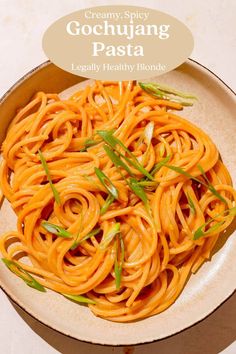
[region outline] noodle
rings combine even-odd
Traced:
[[[11,123],[2,146],[3,159],[1,167],[0,182],[2,193],[8,200],[17,216],[17,231],[8,231],[0,238],[0,250],[4,258],[15,261],[22,269],[31,274],[42,286],[62,294],[87,296],[91,301],[89,307],[95,315],[117,322],[127,322],[151,316],[167,309],[180,294],[191,272],[196,272],[205,260],[209,259],[220,233],[226,229],[235,216],[228,211],[235,208],[236,192],[233,188],[229,173],[220,158],[216,147],[208,135],[188,121],[175,114],[172,110],[182,110],[182,104],[167,100],[153,98],[133,82],[111,82],[98,82],[76,93],[69,100],[61,100],[57,95],[40,92],[23,108],[19,110]],[[113,132],[109,135],[123,143],[129,151],[116,144],[114,148],[99,137],[98,130]],[[121,166],[117,168],[107,151],[123,160],[131,174]],[[43,221],[58,226],[57,233],[46,230]],[[60,199],[56,201],[52,186],[57,190]],[[145,169],[146,176],[137,168],[137,164]],[[160,167],[148,178],[158,162]],[[201,237],[194,237],[199,232]]]

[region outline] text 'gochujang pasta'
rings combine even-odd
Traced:
[[[55,94],[37,93],[27,105],[19,110],[11,123],[2,146],[3,159],[0,178],[3,195],[7,198],[17,216],[17,231],[7,231],[0,239],[0,249],[5,265],[25,281],[30,286],[40,291],[51,289],[72,300],[86,303],[94,314],[109,320],[120,322],[132,321],[160,313],[171,305],[181,292],[191,272],[195,272],[209,256],[219,236],[231,223],[236,213],[235,201],[236,197],[229,173],[220,158],[216,147],[209,136],[190,122],[173,113],[173,110],[181,110],[193,97],[154,83],[112,82],[97,82],[76,93],[68,100],[62,100]]]

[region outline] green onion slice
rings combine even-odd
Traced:
[[[146,126],[144,130],[144,137],[146,138],[147,148],[147,149],[149,148],[153,137],[154,131],[154,122],[152,121],[150,122],[146,125]]]
[[[48,166],[48,165],[45,158],[42,153],[41,150],[38,150],[39,155],[41,163],[43,167],[49,183],[54,196],[55,200],[58,205],[61,205],[60,197],[58,192],[52,181]]]
[[[41,224],[42,227],[47,231],[51,233],[60,237],[67,238],[72,238],[73,236],[72,234],[63,228],[55,224],[44,221]]]
[[[170,169],[191,179],[194,180],[200,184],[201,184],[210,190],[212,194],[213,194],[220,200],[226,204],[227,204],[226,200],[218,193],[212,184],[210,184],[210,185],[197,178],[190,174],[186,171],[179,167],[166,164],[162,164],[165,166]]]
[[[133,174],[130,169],[119,157],[108,145],[104,145],[104,149],[106,153],[117,169],[118,168],[122,167],[130,176],[133,176]]]
[[[95,304],[97,303],[93,300],[81,295],[74,295],[66,294],[62,293],[63,296],[69,299],[79,303]]]
[[[148,179],[153,180],[153,176],[140,164],[136,157],[135,156],[135,160],[129,158],[120,152],[119,153],[122,158],[123,158],[129,163],[136,169],[141,173],[147,177]]]
[[[221,226],[222,226],[225,221],[222,221],[218,222],[211,227],[206,231],[202,230],[207,226],[216,219],[212,218],[198,228],[194,233],[194,235],[193,239],[196,240],[211,233],[215,231]],[[236,216],[236,207],[232,207],[232,208],[226,210],[221,213],[218,214],[214,217],[216,218],[220,216],[222,216],[228,213],[228,215],[226,215],[226,217],[230,215],[232,216]]]
[[[198,164],[197,166],[200,171],[204,177],[208,185],[207,188],[208,186],[208,188],[212,193],[213,194],[219,199],[226,204],[227,204],[226,200],[218,193],[207,177],[205,172],[201,165]]]
[[[182,92],[168,86],[157,83],[153,83],[147,82],[148,83],[139,82],[139,85],[144,91],[153,96],[162,99],[164,99],[179,103],[184,106],[192,106],[194,102],[190,101],[185,101],[178,98],[185,98],[193,100],[197,100],[197,97],[191,94]]]
[[[87,138],[89,139],[86,139],[84,146],[85,147],[81,149],[80,152],[84,152],[87,151],[88,148],[96,145],[100,143],[102,141],[96,141],[91,138]]]
[[[120,223],[115,223],[111,228],[103,237],[101,242],[99,246],[100,249],[105,250],[108,246],[110,243],[119,232],[120,234]]]
[[[115,148],[118,143],[118,139],[117,138],[113,136],[114,130],[98,130],[97,133],[108,145],[114,148]],[[126,147],[125,148],[126,150]]]
[[[143,202],[146,207],[147,207],[148,203],[148,199],[146,194],[143,188],[135,178],[131,178],[128,180],[128,184],[130,188]]]
[[[114,202],[115,198],[110,194],[109,193],[105,202],[102,207],[101,206],[100,213],[101,215],[105,214],[108,209],[113,202]]]
[[[171,157],[171,155],[166,156],[163,160],[160,161],[156,164],[155,164],[150,173],[151,173],[152,177],[157,171],[159,171],[161,167],[165,165],[167,163],[168,163]]]
[[[80,240],[79,241],[75,241],[71,248],[69,249],[73,250],[76,249],[78,245],[79,245],[88,239],[92,237],[97,235],[101,230],[100,228],[95,228]]]
[[[188,192],[187,195],[186,194],[188,202],[190,210],[193,215],[196,213],[196,209],[193,201]]]
[[[135,156],[120,140],[113,136],[113,131],[107,131],[99,130],[97,132],[106,143],[111,147],[122,157],[129,163],[134,167],[141,173],[151,180],[153,180],[153,178],[150,174],[139,162]],[[118,145],[128,154],[129,158],[119,151],[116,147]],[[129,169],[129,173],[132,177],[132,174],[130,170]],[[126,172],[128,166],[126,166]]]
[[[144,206],[148,208],[149,211],[148,204],[148,199],[146,194],[142,186],[143,181],[138,181],[133,177],[128,180],[124,177],[122,173],[120,172],[122,177],[123,177],[130,188],[144,203],[146,205]],[[109,147],[105,145],[104,148],[108,155],[111,159],[113,162],[115,166],[119,168],[121,165],[127,172],[128,167],[123,162]],[[103,213],[103,215],[113,201],[112,199],[107,199],[105,204],[103,208],[102,206],[101,213]],[[153,181],[153,182],[157,183],[154,181]]]
[[[32,277],[30,273],[23,269],[20,265],[13,261],[5,258],[2,258],[2,260],[7,267],[10,271],[18,276],[30,287],[42,292],[46,292],[46,289],[33,277]],[[23,273],[24,275],[20,274]]]
[[[155,181],[141,180],[139,181],[137,181],[137,183],[139,186],[146,187],[157,187],[159,184],[159,182]]]
[[[114,269],[115,275],[115,279],[116,289],[119,290],[120,288],[122,274],[122,270],[124,261],[125,253],[124,246],[124,242],[122,237],[120,233],[118,236],[118,240],[120,244],[121,258],[119,263],[118,258],[118,245],[117,243],[116,252],[115,266]]]
[[[97,176],[101,183],[112,196],[116,199],[118,199],[118,192],[116,188],[112,182],[109,178],[109,177],[105,175],[103,171],[96,167],[95,168],[95,172]]]
[[[147,149],[147,151],[150,146],[151,142],[151,141],[153,137],[154,129],[154,123],[155,122],[151,121],[146,126],[137,143],[137,144],[139,147],[142,143],[144,139],[146,139]]]

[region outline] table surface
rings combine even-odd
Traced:
[[[0,85],[0,96],[25,73],[42,62],[46,59],[41,46],[42,35],[48,26],[57,18],[81,8],[109,4],[127,4],[127,1],[108,1],[49,0],[0,0],[0,72],[1,76]],[[186,0],[147,0],[143,1],[129,0],[129,4],[150,7],[169,13],[185,23],[192,31],[195,41],[195,46],[191,57],[207,67],[216,74],[234,90],[236,86],[235,73],[236,51],[235,24],[236,0],[210,0],[206,1]],[[123,348],[102,347],[78,342],[47,328],[14,306],[2,291],[0,291],[0,353],[7,354],[24,354],[87,353],[103,354],[112,353],[124,353]],[[134,354],[156,353],[167,354],[213,354],[217,353],[230,354],[236,354],[236,293],[229,300],[205,320],[195,326],[167,339],[151,344],[135,347]]]

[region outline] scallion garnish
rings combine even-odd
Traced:
[[[118,143],[118,139],[113,135],[114,131],[115,130],[98,130],[97,133],[107,144],[113,148],[115,148]],[[126,150],[126,147],[125,148]]]
[[[139,162],[133,153],[124,145],[122,141],[121,141],[113,135],[113,131],[104,131],[101,130],[97,131],[98,135],[111,147],[115,150],[116,154],[117,153],[141,173],[151,180],[153,180],[153,178],[150,174]],[[126,152],[129,157],[126,156],[122,153],[115,147],[118,145]]]
[[[192,214],[195,214],[196,213],[196,209],[193,201],[188,192],[186,196],[187,196],[187,198],[189,207]]]
[[[105,214],[108,209],[113,202],[114,202],[115,198],[110,194],[108,194],[108,195],[105,202],[102,206],[100,210],[100,214],[102,215]]]
[[[198,228],[194,233],[194,235],[193,239],[196,240],[213,232],[217,230],[220,226],[224,224],[224,221],[222,221],[218,222],[211,227],[206,231],[203,231],[203,229],[207,226],[213,221],[216,219],[212,218]],[[232,207],[232,208],[226,210],[221,213],[218,214],[214,217],[216,218],[225,214],[227,213],[229,214],[224,217],[230,216],[228,215],[236,216],[236,207]]]
[[[137,144],[138,146],[142,144],[143,140],[146,139],[147,151],[149,147],[150,146],[154,131],[154,123],[155,122],[151,121],[146,126],[143,132],[138,140]]]
[[[176,95],[179,97],[190,99],[196,99],[197,101],[197,97],[191,94],[182,92],[173,88],[162,84],[156,83],[150,83],[148,84],[152,85],[157,88],[163,92]],[[142,85],[146,85],[146,83],[139,83],[139,85],[142,84]]]
[[[41,224],[42,227],[47,231],[57,236],[65,238],[72,238],[73,236],[72,234],[63,228],[55,224],[44,221]]]
[[[227,204],[226,200],[218,193],[207,177],[206,174],[201,165],[198,164],[197,166],[200,171],[205,179],[206,180],[208,189],[219,199],[226,204]]]
[[[103,171],[96,167],[95,168],[95,172],[97,176],[101,183],[112,196],[116,199],[118,199],[118,192],[116,188],[112,182],[109,178],[109,177],[105,175]]]
[[[147,147],[147,151],[150,146],[153,136],[154,130],[154,122],[152,121],[150,122],[146,125],[146,126],[144,130],[144,136],[146,139]]]
[[[30,287],[42,292],[46,292],[46,290],[36,279],[32,277],[30,273],[23,269],[20,265],[13,261],[5,258],[2,258],[2,260],[7,267],[10,271],[18,276]],[[23,273],[24,275],[20,274]]]
[[[106,153],[115,166],[115,167],[119,168],[122,167],[129,175],[133,176],[133,174],[130,169],[119,157],[108,145],[104,145],[104,149]]]
[[[160,161],[156,164],[154,166],[150,172],[152,176],[158,171],[159,171],[161,167],[165,165],[167,163],[168,163],[171,157],[171,155],[168,155],[168,156],[164,158],[164,159]]]
[[[146,208],[148,207],[148,199],[146,194],[143,188],[135,178],[131,178],[128,180],[128,184],[130,188],[143,202]]]
[[[208,184],[188,173],[188,172],[177,166],[176,166],[165,164],[162,165],[189,178],[196,181],[197,182],[202,185],[209,189],[211,192],[213,194],[220,200],[226,204],[227,204],[226,200],[218,193],[212,184]]]
[[[77,247],[78,243],[77,243],[79,236],[80,238],[80,233],[82,229],[83,215],[81,211],[79,215],[80,219],[80,224],[79,229],[74,239],[74,241],[71,247],[69,248],[72,250],[73,250]]]
[[[165,163],[159,162],[163,164],[161,165],[164,166],[172,170],[189,178],[190,179],[194,180],[199,183],[205,185],[207,185],[199,179],[190,174],[186,171],[182,169],[183,168],[177,166],[169,165]]]
[[[119,171],[121,175],[125,180],[128,185],[133,192],[144,202],[145,206],[148,210],[149,211],[148,203],[148,199],[144,190],[141,184],[142,181],[137,181],[133,176],[131,179],[127,180],[119,168],[122,166],[127,172],[129,170],[128,166],[117,156],[115,152],[106,145],[105,144],[104,148],[109,157],[116,167],[118,167]],[[111,202],[113,201],[107,199],[106,203]],[[110,203],[108,206],[109,207]]]
[[[79,303],[95,304],[97,303],[93,300],[81,295],[74,295],[66,294],[62,293],[63,296],[69,299]]]
[[[136,182],[139,186],[146,187],[157,187],[159,184],[159,182],[155,181],[143,180],[138,181]]]
[[[120,288],[121,281],[122,271],[124,260],[125,255],[124,244],[123,237],[122,239],[121,233],[119,233],[118,238],[117,242],[118,240],[119,241],[121,254],[120,261],[118,261],[118,242],[117,243],[116,252],[115,266],[114,268],[115,276],[116,290],[119,290]]]
[[[108,246],[110,243],[114,238],[116,234],[120,233],[120,223],[115,223],[111,228],[103,237],[101,242],[99,246],[100,249],[105,250]]]
[[[93,138],[89,138],[87,139],[86,140],[84,146],[81,150],[80,148],[80,152],[84,152],[87,151],[88,148],[96,145],[100,143],[102,141],[98,141],[91,139]]]
[[[59,205],[61,204],[60,197],[58,192],[52,181],[48,166],[48,165],[45,158],[42,153],[41,150],[38,150],[39,155],[41,163],[43,167],[49,183],[55,199],[56,203]]]
[[[178,97],[185,98],[193,100],[193,99],[197,99],[196,97],[191,94],[186,93],[182,92],[170,87],[156,83],[152,83],[148,82],[147,83],[139,82],[139,86],[146,92],[151,95],[158,98],[168,100],[179,103],[180,104],[184,106],[192,106],[194,102],[190,101],[185,101],[178,98],[175,97]]]
[[[96,228],[94,229],[81,239],[79,241],[75,241],[70,249],[72,250],[76,249],[78,245],[79,245],[88,239],[92,237],[97,235],[101,230],[100,228]]]
[[[140,164],[136,157],[134,158],[137,160],[133,161],[135,160],[129,158],[120,152],[119,153],[122,158],[123,158],[136,169],[142,174],[146,176],[148,179],[153,180],[153,178],[151,174]]]

